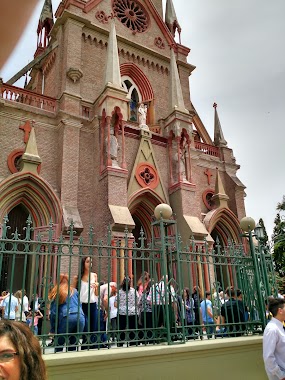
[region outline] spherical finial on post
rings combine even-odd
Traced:
[[[154,213],[155,217],[157,220],[162,219],[170,219],[170,218],[172,215],[172,211],[171,207],[167,204],[160,204],[155,208]]]
[[[249,217],[245,217],[241,219],[240,224],[241,229],[245,232],[253,231],[256,225],[256,224],[253,218]]]

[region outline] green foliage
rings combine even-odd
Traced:
[[[281,294],[285,294],[285,276],[283,277],[281,277],[277,272],[276,274],[276,281],[277,287],[279,290]]]
[[[277,210],[280,211],[276,216],[274,222],[275,224],[273,232],[273,239],[274,243],[273,258],[275,266],[276,271],[281,278],[285,276],[285,222],[280,213],[281,212],[285,211],[285,196],[283,196],[283,201],[277,204]]]
[[[280,211],[285,211],[285,195],[284,195],[281,203],[280,201],[277,205],[277,210]]]

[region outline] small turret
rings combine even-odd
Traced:
[[[176,14],[172,0],[167,0],[166,5],[165,18],[165,22],[172,35],[175,37],[176,30],[178,31],[179,37],[179,42],[181,45],[181,28],[177,18]]]
[[[46,48],[49,42],[50,37],[49,36],[51,30],[54,24],[53,12],[52,7],[52,0],[45,0],[41,13],[39,20],[37,32],[38,36],[37,48]]]

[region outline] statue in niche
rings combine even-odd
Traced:
[[[117,138],[115,135],[114,128],[112,125],[110,128],[110,157],[112,161],[112,167],[119,167],[119,165],[117,161],[118,157],[118,150],[120,149],[119,146]],[[106,151],[108,155],[108,139],[107,137],[105,141],[106,143]]]
[[[187,142],[185,138],[183,137],[180,144],[179,143],[180,155],[180,160],[178,160],[178,153],[175,153],[174,158],[176,162],[177,173],[181,172],[180,173],[181,179],[183,182],[188,182],[187,177],[186,171],[187,163]]]
[[[147,113],[147,108],[148,108],[146,104],[141,103],[138,109],[138,116],[139,126],[140,128],[149,130],[149,129],[146,123]]]

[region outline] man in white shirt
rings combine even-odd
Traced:
[[[16,314],[16,313],[18,310],[18,301],[16,297],[15,298],[11,292],[5,299],[3,302],[3,315],[4,319],[15,320]]]
[[[285,380],[285,332],[283,328],[283,323],[285,320],[285,300],[280,298],[269,298],[269,304],[268,308],[271,313],[273,317],[266,327],[264,331],[263,342],[263,356],[265,367],[269,380]]]

